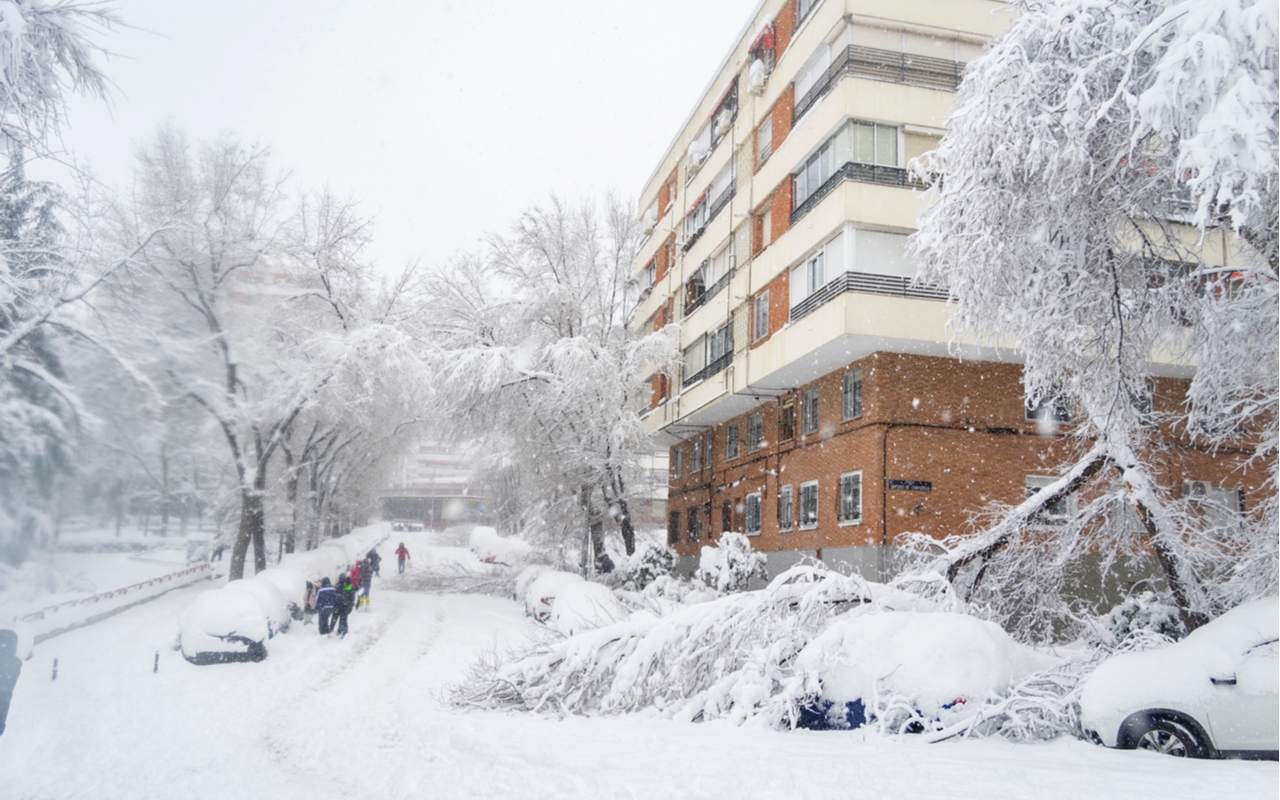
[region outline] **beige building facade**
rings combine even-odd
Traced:
[[[963,530],[970,515],[992,500],[1015,502],[1050,479],[1071,445],[1060,430],[1071,423],[1024,406],[1019,355],[1013,348],[981,348],[951,341],[945,289],[919,284],[905,246],[924,201],[907,163],[937,145],[966,65],[1014,17],[1003,2],[980,0],[763,0],[644,188],[639,208],[646,237],[635,265],[646,292],[633,324],[644,331],[679,322],[685,363],[679,374],[655,374],[645,424],[669,450],[668,542],[689,559],[724,530],[745,531],[770,558],[771,574],[807,555],[883,578],[892,572],[894,542],[910,531],[940,537]],[[1205,459],[1184,443],[1188,456],[1171,458],[1165,479],[1223,491],[1237,458],[1231,452]],[[1153,403],[1177,407],[1192,371],[1186,364],[1152,364]]]

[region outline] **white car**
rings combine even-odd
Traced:
[[[1085,683],[1080,700],[1082,726],[1094,740],[1111,747],[1145,749],[1176,756],[1206,758],[1223,757],[1276,759],[1280,746],[1280,702],[1280,664],[1276,648],[1280,633],[1280,602],[1274,597],[1241,605],[1191,633],[1184,640],[1163,649],[1117,655],[1101,664]]]

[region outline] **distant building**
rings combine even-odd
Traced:
[[[919,284],[905,248],[922,201],[906,165],[938,143],[967,63],[1013,18],[1005,4],[988,0],[763,0],[641,192],[640,214],[646,237],[635,266],[646,293],[633,322],[642,331],[680,322],[683,371],[654,375],[645,426],[669,445],[668,542],[688,560],[725,530],[744,531],[769,558],[771,574],[805,556],[850,564],[872,578],[893,572],[893,548],[908,531],[939,537],[963,531],[970,515],[991,501],[1016,503],[1051,480],[1068,442],[1055,428],[1070,425],[1070,409],[1026,407],[1019,352],[952,346],[945,289]],[[1245,456],[1226,448],[1210,455],[1168,429],[1169,454],[1159,479],[1194,496],[1226,498],[1239,509],[1258,488],[1263,471],[1237,472]],[[1150,401],[1156,412],[1181,408],[1193,368],[1184,363],[1150,364]]]
[[[472,479],[470,470],[455,449],[435,443],[422,442],[401,459],[380,499],[384,519],[422,524],[429,528],[440,529],[454,523],[477,520],[485,513],[483,488]]]

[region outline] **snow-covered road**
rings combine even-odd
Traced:
[[[7,798],[314,798],[327,796],[477,798],[1002,798],[1275,798],[1280,785],[1275,763],[1181,761],[1144,753],[1110,751],[1074,740],[1024,746],[998,741],[952,742],[931,746],[919,741],[864,741],[859,733],[777,732],[710,724],[692,725],[654,718],[556,719],[489,712],[455,713],[440,702],[440,693],[483,650],[518,643],[531,625],[514,602],[482,596],[439,596],[374,589],[372,611],[352,615],[352,633],[344,640],[320,638],[313,626],[300,627],[269,642],[270,657],[261,664],[190,666],[172,648],[177,618],[206,584],[170,594],[96,625],[42,643],[24,667],[0,749],[0,796]],[[57,680],[51,680],[53,658],[60,662]]]

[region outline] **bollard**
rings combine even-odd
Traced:
[[[57,676],[58,666],[58,660],[56,656],[53,661],[52,680],[56,680]]]
[[[153,673],[158,673],[159,655],[158,651],[155,652],[155,657],[153,669]]]

